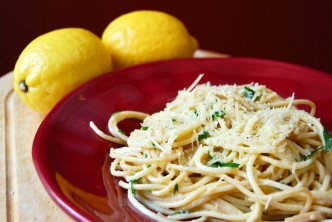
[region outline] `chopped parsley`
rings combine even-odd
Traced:
[[[194,113],[197,117],[199,115],[198,111],[196,110],[198,109],[194,109]]]
[[[244,87],[245,89],[245,96],[248,100],[252,99],[255,93],[255,91],[248,87]]]
[[[198,139],[199,141],[203,139],[207,139],[210,135],[209,132],[205,131],[203,131],[202,134],[200,134],[198,135]]]
[[[143,130],[147,130],[148,128],[148,126],[142,126],[141,130],[142,129]]]
[[[138,182],[140,180],[138,179],[132,179],[134,180],[130,180],[130,186],[132,194],[136,194],[136,191],[134,187],[134,184]]]
[[[212,120],[214,120],[219,117],[224,118],[225,114],[225,112],[221,110],[219,111],[215,111],[212,115]]]
[[[125,132],[120,129],[118,129],[118,132],[124,135],[126,135]]]
[[[259,95],[255,98],[254,102],[259,101],[262,95],[261,93],[260,95]]]
[[[151,166],[152,165],[147,165],[147,168],[150,168]]]
[[[171,119],[173,123],[177,121],[175,118],[171,118]]]
[[[318,147],[310,152],[310,153],[305,155],[303,158],[304,162],[305,161],[309,159],[319,150],[323,148],[323,146],[319,146],[321,147]]]
[[[217,168],[222,167],[227,167],[236,168],[240,165],[238,163],[228,162],[226,163],[224,162],[217,161],[213,163],[212,162],[211,167]]]
[[[174,187],[174,191],[173,194],[175,194],[178,190],[178,184],[176,183]]]
[[[303,158],[304,162],[305,161],[309,159],[313,157],[312,156],[320,150],[323,149],[324,152],[329,152],[331,150],[332,138],[332,137],[329,136],[329,133],[327,128],[324,128],[323,135],[325,143],[325,146],[322,146],[318,147],[310,152],[311,153],[306,154]]]
[[[245,89],[245,98],[249,100],[253,98],[256,92],[252,89],[248,87],[244,87]],[[255,102],[260,100],[258,99],[260,99],[262,95],[257,96],[254,101]]]
[[[325,152],[329,152],[331,149],[332,141],[332,137],[330,136],[329,135],[328,129],[326,128],[324,128],[323,135],[325,143],[324,150]]]
[[[181,211],[177,211],[171,214],[172,215],[184,214],[188,214],[191,212],[188,210],[179,210]]]
[[[156,148],[156,145],[153,141],[152,144],[153,148]]]

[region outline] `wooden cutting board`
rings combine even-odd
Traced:
[[[43,118],[43,116],[29,109],[19,98],[12,88],[13,80],[13,74],[9,73],[0,79],[0,137],[1,144],[0,157],[0,221],[71,221],[71,218],[58,207],[48,195],[41,183],[33,165],[31,151],[33,139],[36,131]]]
[[[73,221],[49,196],[45,190],[35,170],[32,160],[31,148],[35,134],[44,116],[33,111],[26,106],[20,99],[13,89],[13,73],[11,72],[0,78],[0,139],[1,143],[0,150],[0,221]],[[195,57],[229,57],[226,55],[208,51],[199,50],[195,53]]]

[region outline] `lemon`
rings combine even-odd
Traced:
[[[139,64],[153,61],[188,57],[192,57],[194,52],[198,47],[198,43],[196,39],[189,34],[188,31],[182,22],[173,16],[163,12],[147,10],[143,10],[141,11],[136,11],[125,14],[112,21],[105,29],[102,35],[102,40],[108,48],[112,56],[114,68],[117,69]]]
[[[30,107],[36,111],[44,114],[48,113],[55,104],[68,93],[80,85],[98,76],[111,71],[113,66],[111,57],[101,39],[91,32],[87,30],[79,28],[64,28],[49,32],[38,37],[28,44],[19,57],[15,65],[14,72],[14,88],[22,100]]]

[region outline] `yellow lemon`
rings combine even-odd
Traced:
[[[38,37],[28,44],[19,56],[14,69],[14,89],[25,103],[35,111],[46,114],[56,103],[68,93],[80,85],[96,77],[106,73],[112,70],[112,59],[101,39],[91,32],[87,30],[79,28],[65,28],[52,31]]]
[[[114,20],[107,26],[102,35],[102,40],[108,48],[112,56],[114,68],[117,69],[152,61],[171,59],[179,58],[192,57],[194,52],[198,47],[198,43],[195,38],[190,35],[183,23],[176,18],[166,13],[157,11],[141,10],[143,11],[136,11],[122,15]]]

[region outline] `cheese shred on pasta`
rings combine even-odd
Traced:
[[[118,184],[128,191],[128,197],[133,206],[146,215],[157,221],[210,221],[217,219],[233,221],[283,220],[290,221],[320,220],[332,217],[332,190],[331,186],[332,164],[331,153],[323,149],[326,145],[324,138],[324,129],[318,118],[313,117],[316,109],[314,103],[308,100],[296,100],[294,96],[284,99],[275,92],[257,83],[242,85],[226,85],[214,86],[209,83],[197,84],[202,75],[190,87],[179,92],[174,101],[167,103],[165,109],[151,115],[133,111],[126,111],[113,114],[109,122],[109,128],[112,136],[104,134],[91,122],[91,126],[97,134],[104,138],[123,145],[125,147],[109,150],[112,161],[110,169],[112,176],[125,178]],[[127,118],[136,118],[142,120],[142,127],[131,132],[129,137],[119,133],[118,122]],[[295,107],[300,104],[310,106],[310,113]]]

